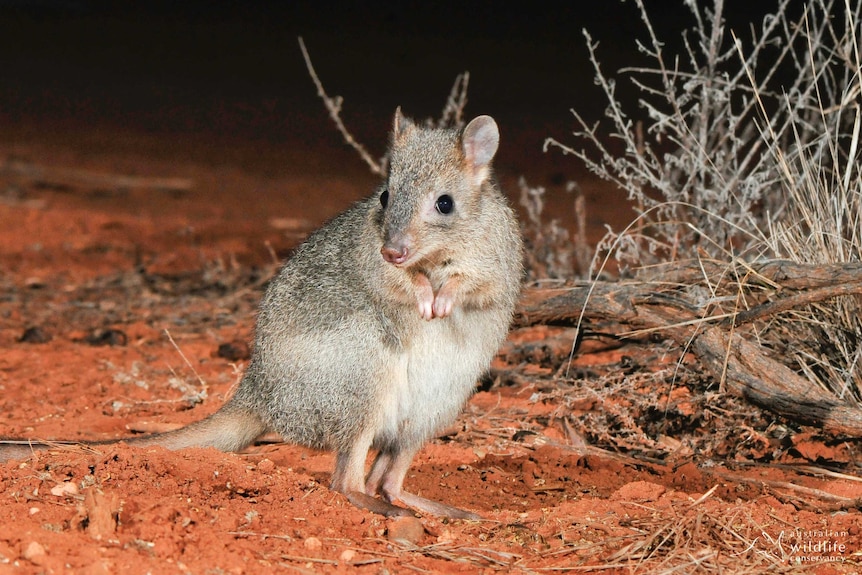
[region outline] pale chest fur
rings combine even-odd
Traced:
[[[509,314],[500,309],[467,312],[459,308],[452,316],[442,319],[422,322],[404,347],[393,352],[382,383],[380,407],[375,445],[380,448],[391,442],[420,445],[453,422],[474,390],[478,380],[488,367],[506,332]]]

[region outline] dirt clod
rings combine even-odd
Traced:
[[[665,493],[666,487],[645,481],[634,481],[623,486],[611,495],[611,499],[618,500],[648,502],[655,501]]]
[[[18,341],[24,343],[36,343],[40,344],[49,342],[52,338],[51,334],[46,330],[40,327],[29,327],[22,334]]]

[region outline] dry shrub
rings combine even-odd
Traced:
[[[598,248],[606,259],[594,261],[596,274],[613,257],[622,268],[686,263],[699,268],[707,260],[728,270],[718,275],[704,274],[700,286],[685,286],[706,295],[698,301],[707,316],[729,315],[761,302],[764,296],[736,272],[752,263],[783,259],[814,265],[862,260],[862,178],[859,171],[860,97],[862,86],[859,76],[860,3],[808,0],[800,16],[790,12],[798,3],[780,0],[773,12],[742,35],[725,27],[722,0],[715,0],[709,8],[692,1],[684,2],[694,23],[683,34],[676,53],[658,37],[643,1],[637,0],[647,37],[638,47],[653,65],[620,70],[618,79],[603,72],[599,63],[598,46],[585,31],[596,80],[608,98],[606,117],[612,129],[589,124],[574,110],[580,149],[551,139],[545,145],[579,157],[593,172],[625,189],[638,215],[626,230],[606,236]],[[751,337],[828,393],[852,404],[862,405],[862,300],[848,296],[777,314],[755,323]],[[628,80],[639,92],[640,114],[624,109],[616,93],[620,80]],[[622,151],[616,153],[608,141],[620,142]]]
[[[573,195],[573,208],[577,226],[574,236],[570,236],[569,230],[556,218],[547,219],[545,208],[546,189],[541,186],[532,186],[522,177],[518,182],[520,194],[519,202],[523,209],[521,223],[521,228],[525,243],[525,264],[528,282],[541,285],[551,282],[557,283],[576,277],[586,277],[590,270],[593,250],[589,245],[586,238],[586,215],[585,200],[576,183],[569,182],[565,191]]]

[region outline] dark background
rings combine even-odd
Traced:
[[[568,141],[574,125],[569,109],[574,108],[588,119],[599,119],[607,102],[594,83],[582,29],[591,30],[605,72],[643,63],[635,42],[647,38],[634,1],[502,2],[493,1],[437,2],[151,2],[45,1],[0,2],[0,132],[4,138],[72,138],[117,128],[162,139],[141,153],[187,159],[252,165],[267,154],[230,155],[235,148],[268,150],[301,146],[318,155],[346,149],[317,97],[300,54],[296,37],[303,36],[321,80],[330,94],[343,96],[345,124],[377,155],[382,154],[391,115],[399,104],[409,117],[438,117],[455,76],[466,69],[471,73],[467,115],[491,114],[501,123],[502,143],[499,165],[529,176],[533,165],[545,162],[539,185],[565,178],[560,172],[580,169],[573,158],[545,158],[540,149],[547,135]],[[690,13],[681,0],[647,1],[658,35],[669,40],[668,50],[679,50],[680,31],[692,24]],[[745,38],[748,22],[758,22],[772,2],[728,0],[725,9],[730,26]],[[631,105],[638,95],[624,82],[619,93]]]
[[[215,134],[262,136],[276,141],[295,125],[307,129],[307,114],[323,114],[297,48],[297,36],[303,36],[327,90],[345,96],[345,116],[376,121],[389,116],[396,105],[419,117],[438,114],[456,73],[471,71],[470,112],[491,114],[522,125],[538,121],[552,126],[568,122],[567,110],[573,106],[588,116],[598,116],[604,104],[594,86],[581,30],[588,28],[599,45],[603,64],[608,71],[639,61],[634,40],[646,38],[634,2],[382,2],[358,3],[292,2],[120,2],[20,0],[0,3],[0,107],[5,122],[46,115],[64,121],[118,121],[147,130],[210,131]],[[682,1],[664,0],[648,2],[658,32],[672,42],[691,20]],[[726,13],[733,28],[744,34],[745,23],[757,19],[772,2],[727,1]]]

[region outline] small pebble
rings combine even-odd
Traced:
[[[23,557],[35,564],[41,564],[44,560],[47,554],[45,549],[42,545],[35,541],[31,541],[24,550]]]
[[[275,468],[275,463],[269,459],[264,459],[257,463],[257,469],[261,472],[267,474],[271,473]]]
[[[305,549],[314,551],[315,550],[320,550],[323,546],[321,541],[315,537],[309,537],[304,540],[303,545]]]
[[[356,551],[352,549],[346,549],[340,554],[339,559],[340,562],[349,563],[353,561],[356,555]]]
[[[60,497],[75,495],[77,495],[79,492],[77,485],[73,482],[63,482],[52,487],[50,491],[52,495]]]
[[[387,535],[389,540],[404,545],[417,545],[420,540],[424,536],[425,530],[420,520],[414,517],[401,517],[391,521],[388,526],[388,531]]]

